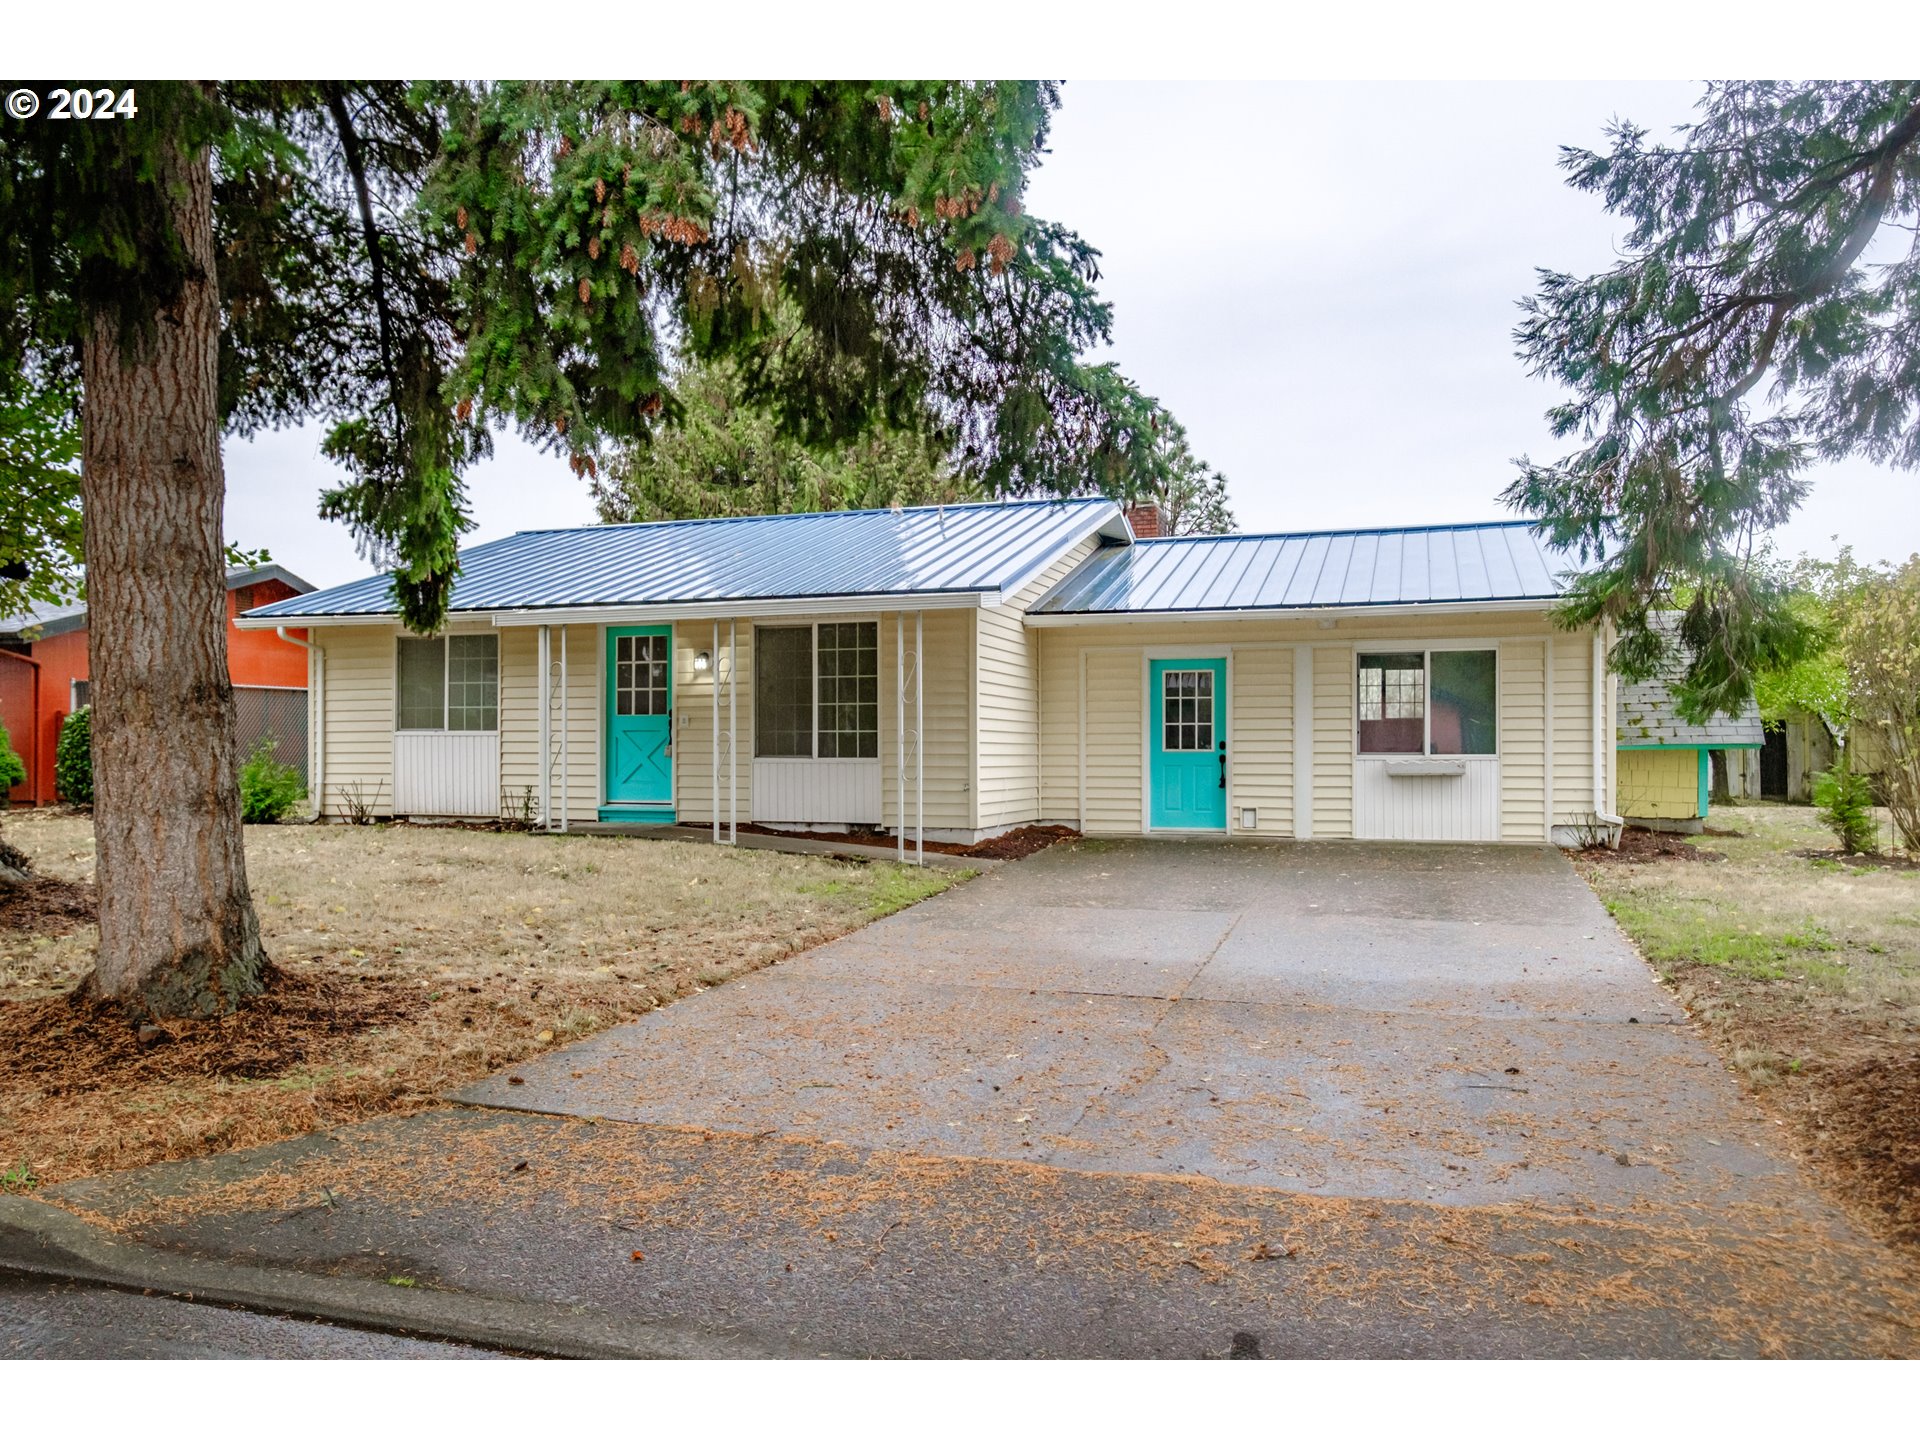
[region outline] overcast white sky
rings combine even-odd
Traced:
[[[1101,290],[1116,311],[1112,358],[1186,424],[1198,453],[1224,471],[1242,531],[1503,519],[1498,499],[1518,454],[1556,454],[1542,417],[1555,395],[1514,360],[1510,332],[1537,265],[1585,273],[1609,264],[1617,225],[1594,200],[1567,189],[1555,164],[1559,143],[1594,144],[1614,113],[1659,129],[1686,119],[1699,88],[1695,84],[1625,84],[1204,84],[1181,91],[1163,84],[1069,83],[1028,208],[1074,227],[1104,252]],[[316,496],[331,476],[312,428],[228,444],[228,536],[325,585],[366,573],[344,529],[315,517]],[[1852,462],[1819,470],[1810,502],[1776,540],[1784,553],[1831,553],[1834,534],[1870,559],[1920,552],[1920,510],[1912,477]],[[495,458],[469,475],[479,539],[593,520],[585,486],[559,461],[504,438]]]

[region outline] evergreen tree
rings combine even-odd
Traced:
[[[1160,412],[1155,449],[1158,473],[1140,497],[1159,504],[1164,534],[1170,535],[1210,535],[1231,533],[1237,528],[1229,506],[1225,477],[1193,454],[1185,428],[1165,412]]]
[[[1792,666],[1818,639],[1762,564],[1762,538],[1802,502],[1809,460],[1857,455],[1910,469],[1920,461],[1920,253],[1908,236],[1920,214],[1920,81],[1714,85],[1673,144],[1650,143],[1645,129],[1616,121],[1607,151],[1563,150],[1568,180],[1632,223],[1619,264],[1589,278],[1543,271],[1515,338],[1532,371],[1566,386],[1572,397],[1549,413],[1556,436],[1578,440],[1574,452],[1549,465],[1525,461],[1506,498],[1595,566],[1573,589],[1561,613],[1572,624],[1610,617],[1620,628],[1612,660],[1630,678],[1655,670],[1667,643],[1647,617],[1689,590],[1679,637],[1692,656],[1679,697],[1690,719],[1737,708],[1751,693],[1757,670]],[[1869,263],[1869,248],[1883,235],[1899,247],[1882,263]]]
[[[648,434],[662,423],[671,344],[702,358],[739,357],[744,395],[806,444],[825,447],[939,413],[950,434],[953,472],[994,492],[1122,488],[1151,448],[1150,411],[1121,376],[1076,357],[1108,336],[1110,313],[1094,292],[1097,252],[1070,232],[1025,213],[1022,189],[1044,146],[1056,86],[1014,82],[698,82],[149,83],[112,123],[0,120],[0,354],[18,355],[84,395],[82,487],[94,681],[101,992],[160,1015],[228,1010],[267,982],[245,871],[223,615],[220,436],[321,417],[346,476],[322,504],[396,573],[395,594],[406,623],[427,630],[443,619],[467,516],[460,475],[507,423],[596,477],[612,443]],[[770,316],[792,314],[793,325],[768,344]]]
[[[619,451],[592,485],[597,511],[604,522],[626,522],[962,502],[981,498],[981,488],[954,475],[936,442],[920,431],[882,427],[827,448],[809,447],[782,429],[769,409],[748,402],[738,362],[723,360],[690,364],[671,386],[672,423],[650,438]]]

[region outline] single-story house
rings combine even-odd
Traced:
[[[1737,716],[1715,715],[1702,724],[1689,723],[1678,715],[1674,693],[1689,660],[1682,647],[1674,646],[1661,670],[1643,681],[1619,686],[1617,725],[1617,797],[1621,815],[1630,823],[1667,831],[1698,834],[1710,812],[1714,754],[1758,752],[1763,746],[1763,728],[1757,706],[1751,699]],[[1677,629],[1679,616],[1672,612],[1655,616],[1655,624],[1671,633]]]
[[[56,752],[60,729],[67,715],[91,702],[88,607],[84,604],[43,607],[0,619],[0,717],[27,766],[28,779],[11,794],[15,805],[54,802]],[[307,752],[306,656],[296,643],[286,643],[274,634],[238,630],[233,620],[244,611],[313,591],[312,584],[278,564],[229,569],[225,577],[229,674],[235,693],[240,749],[243,757],[269,735],[279,741],[278,758],[304,770]]]
[[[311,637],[312,787],[323,815],[524,816],[544,826],[664,822],[884,831],[966,842],[1032,823],[1064,823],[1088,834],[1506,841],[1577,840],[1613,814],[1612,700],[1602,633],[1557,631],[1547,614],[1564,587],[1560,566],[1526,522],[1203,538],[1145,538],[1117,503],[1087,498],[527,531],[464,551],[444,633],[426,638],[403,631],[384,575],[251,610],[242,627],[305,627]]]

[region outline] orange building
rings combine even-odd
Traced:
[[[86,606],[80,605],[41,610],[0,620],[0,718],[28,769],[28,779],[10,793],[13,805],[51,803],[55,798],[55,760],[60,727],[67,715],[91,699]],[[277,757],[305,772],[308,652],[272,631],[236,630],[233,617],[247,609],[311,592],[314,586],[280,566],[271,564],[227,573],[228,669],[235,689],[242,751],[248,753],[263,735],[271,734],[281,742]],[[288,634],[305,639],[305,630],[289,630]]]

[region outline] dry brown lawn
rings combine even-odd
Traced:
[[[1920,1246],[1920,869],[1842,863],[1811,808],[1760,803],[1716,810],[1710,823],[1717,832],[1669,845],[1639,847],[1646,863],[1587,860],[1581,868],[1609,910],[1680,997],[1757,1096],[1790,1126],[1839,1197],[1884,1235]]]
[[[279,1139],[366,1116],[428,1108],[449,1088],[837,936],[952,885],[954,872],[627,838],[517,834],[434,827],[259,826],[247,829],[249,874],[269,953],[286,978],[259,1011],[222,1022],[172,1023],[142,1044],[128,1025],[71,1003],[65,995],[90,969],[95,930],[70,898],[87,895],[94,873],[92,825],[84,814],[15,812],[6,818],[6,837],[33,857],[38,874],[78,886],[16,929],[0,917],[0,1184],[13,1189]]]

